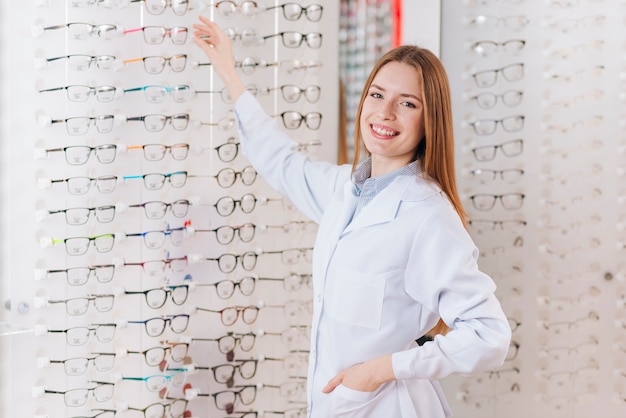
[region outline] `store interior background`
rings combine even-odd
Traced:
[[[54,417],[93,416],[92,408],[112,408],[123,418],[142,415],[125,407],[140,408],[162,400],[141,382],[122,379],[163,373],[158,367],[147,366],[140,355],[122,352],[146,350],[164,340],[190,342],[188,356],[181,362],[170,361],[169,368],[197,367],[184,382],[192,385],[187,406],[194,416],[229,416],[207,394],[230,389],[204,369],[227,362],[213,340],[230,332],[265,331],[248,353],[235,348],[235,359],[276,359],[260,361],[251,380],[235,374],[235,386],[264,383],[250,406],[237,403],[235,410],[282,411],[302,405],[301,380],[307,344],[303,337],[285,342],[286,330],[299,330],[307,323],[307,301],[312,297],[304,279],[309,272],[305,254],[316,232],[259,178],[250,187],[237,178],[234,186],[222,189],[212,177],[222,168],[244,169],[243,156],[224,163],[214,149],[235,133],[214,125],[230,112],[219,93],[201,94],[186,102],[147,103],[141,92],[129,93],[109,104],[91,98],[85,103],[68,102],[63,92],[38,93],[42,89],[75,84],[109,84],[129,88],[153,84],[189,84],[197,90],[219,91],[223,87],[207,67],[193,64],[207,62],[192,44],[174,46],[167,37],[162,45],[146,45],[138,32],[111,39],[71,40],[61,28],[33,36],[33,28],[77,21],[135,28],[147,25],[192,25],[200,10],[176,17],[169,8],[160,16],[149,15],[141,2],[110,9],[93,5],[79,9],[62,0],[35,0],[0,4],[2,24],[0,78],[2,82],[1,163],[2,206],[0,344],[0,417]],[[514,329],[509,358],[500,369],[470,377],[452,376],[441,381],[457,418],[587,417],[616,418],[626,415],[626,147],[624,102],[626,95],[625,1],[603,0],[422,0],[402,2],[402,40],[436,50],[447,68],[452,88],[459,184],[471,222],[470,231],[481,252],[480,265],[498,284],[498,295]],[[286,103],[277,92],[259,97],[268,112],[322,112],[322,126],[316,131],[303,126],[290,132],[314,158],[336,161],[342,151],[335,139],[343,125],[340,116],[340,80],[349,60],[337,40],[346,17],[338,2],[325,0],[322,20],[287,22],[279,13],[267,12],[252,20],[239,15],[225,20],[210,8],[217,21],[240,31],[251,26],[260,35],[286,30],[323,33],[322,48],[284,48],[278,38],[254,47],[235,43],[237,57],[324,65],[301,69],[257,67],[245,80],[260,87],[289,84],[321,86],[320,100]],[[119,151],[113,164],[100,164],[94,154],[85,166],[68,166],[61,152],[49,152],[42,158],[42,150],[72,145],[115,144],[119,147],[151,143],[190,143],[190,156],[179,162],[168,154],[159,162],[146,161],[140,150]],[[84,136],[67,135],[64,122],[46,127],[45,119],[104,114],[135,116],[152,113],[169,114],[189,112],[191,126],[178,132],[169,125],[160,132],[147,132],[140,122],[116,123],[111,133],[98,133],[93,125]],[[109,174],[129,176],[151,172],[168,173],[183,169],[192,174],[184,187],[147,191],[138,179],[129,179],[107,195],[91,189],[85,196],[68,195],[64,184],[47,185],[45,180]],[[41,66],[41,59],[77,53],[120,55],[123,60],[150,55],[170,56],[181,52],[189,55],[185,71],[146,75],[141,62],[131,62],[116,70],[72,70],[60,61]],[[63,243],[45,247],[46,238],[132,233],[187,226],[186,242],[176,247],[169,240],[159,249],[147,249],[139,236],[116,240],[110,253],[98,253],[92,243],[86,255],[67,256]],[[49,210],[120,203],[113,223],[100,225],[93,217],[83,226],[68,226],[60,213],[38,221],[36,215]],[[111,282],[70,286],[63,277],[40,273],[44,271],[113,262],[117,269]],[[84,346],[70,347],[62,335],[45,331],[105,323],[117,325],[114,342],[101,342],[92,334]],[[118,209],[148,200],[172,201],[185,198],[192,200],[188,216],[148,220],[138,208]],[[162,286],[194,284],[186,302],[178,307],[168,298],[163,308],[149,309],[141,295],[123,294]],[[67,377],[62,365],[47,363],[98,352],[116,353],[114,369],[100,373],[90,360],[86,374]],[[93,381],[116,382],[113,399],[99,403],[90,392],[85,406],[67,407],[61,395],[41,392],[94,387]],[[98,313],[92,301],[85,316],[69,316],[61,303],[46,305],[45,301],[115,293],[114,310]],[[148,337],[136,321],[170,314],[190,314],[189,327],[180,335],[167,328],[161,337]],[[186,255],[197,261],[179,272],[168,269],[156,278],[132,263]],[[252,273],[269,280],[257,280],[254,293],[246,297],[236,287],[232,298],[220,299],[213,284],[223,279],[238,280]],[[252,242],[216,243],[213,228],[248,223],[258,225]],[[232,306],[261,306],[255,323],[224,325],[213,311]],[[238,199],[248,192],[257,196],[257,207],[246,215],[237,206],[231,215],[220,217],[213,206],[223,195]],[[242,255],[249,250],[259,252],[256,266],[247,272],[238,261],[233,273],[222,273],[213,259],[224,253]],[[393,10],[377,1],[348,1],[361,19],[386,19],[366,11]],[[292,273],[302,277],[302,288],[287,290],[282,279]],[[359,91],[361,81],[354,71],[343,91]],[[285,264],[283,256],[287,249],[298,249],[295,264]],[[365,75],[368,70],[358,51],[351,51]],[[170,387],[169,397],[182,397],[182,388]],[[494,208],[475,207],[472,198],[480,204],[494,200]],[[496,94],[494,106],[488,99],[483,93]],[[482,130],[496,124],[494,133]]]

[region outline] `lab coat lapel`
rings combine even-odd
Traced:
[[[356,229],[389,222],[398,216],[400,206],[403,201],[408,202],[415,202],[424,200],[430,196],[441,192],[440,188],[434,183],[417,176],[400,176],[383,190],[370,202],[363,209],[343,231],[344,234]]]

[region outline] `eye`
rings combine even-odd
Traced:
[[[382,98],[382,95],[380,93],[376,92],[372,92],[371,94],[370,92],[370,97],[377,98]]]
[[[402,102],[401,104],[406,107],[412,108],[416,108],[417,107],[414,103],[407,101],[406,102]]]

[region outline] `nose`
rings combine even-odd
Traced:
[[[381,102],[378,112],[379,117],[384,120],[388,120],[396,118],[395,117],[395,113],[393,107],[393,103],[388,101],[386,101],[382,103]]]

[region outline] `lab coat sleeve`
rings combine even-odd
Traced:
[[[306,155],[296,150],[297,143],[292,139],[277,125],[276,120],[269,116],[250,92],[246,92],[236,101],[235,112],[242,151],[256,170],[270,186],[286,197],[301,211],[312,220],[319,223],[323,213],[334,191],[349,178],[349,165],[339,166],[321,161],[313,161]]]
[[[511,339],[511,330],[506,317],[494,293],[496,286],[491,278],[479,270],[477,263],[478,251],[455,211],[446,201],[446,205],[436,205],[424,222],[413,244],[406,272],[406,292],[426,308],[438,314],[452,330],[444,336],[440,335],[421,346],[392,354],[393,371],[397,379],[419,378],[424,379],[438,379],[454,373],[470,374],[495,368],[503,364]]]

